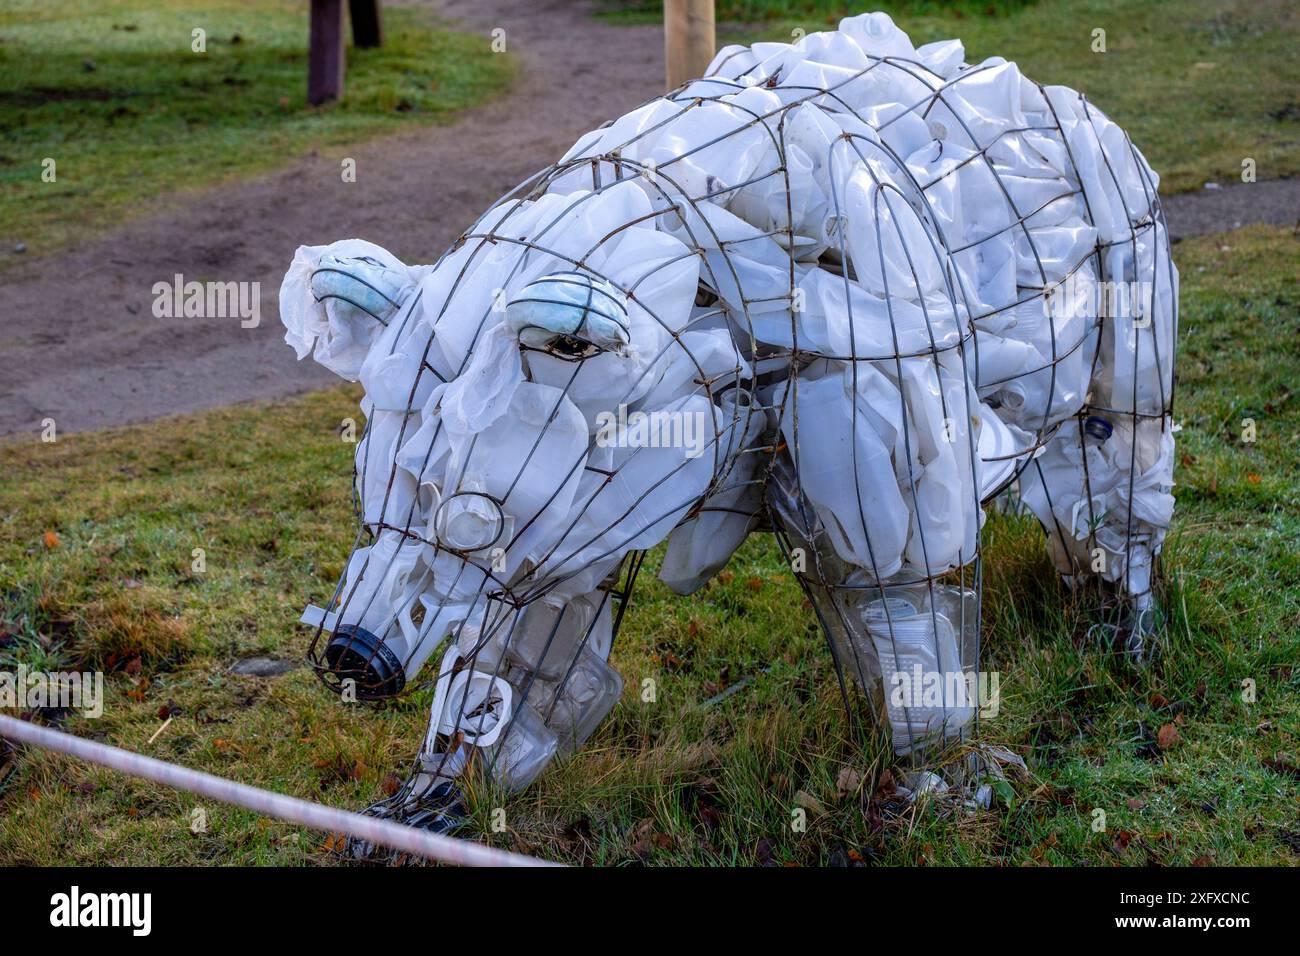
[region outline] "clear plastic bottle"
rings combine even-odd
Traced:
[[[562,752],[572,752],[581,746],[616,704],[623,690],[623,681],[618,672],[588,646],[583,648],[568,675],[558,682],[545,685],[542,689],[537,709],[546,717],[546,724],[558,736]]]
[[[495,743],[485,749],[486,764],[494,780],[511,790],[522,790],[537,777],[556,754],[559,744],[557,736],[544,723],[532,706],[517,698],[519,702],[514,710],[513,719],[509,722],[502,735]]]
[[[972,718],[974,712],[965,692],[966,685],[956,634],[949,619],[942,613],[916,610],[911,603],[901,598],[890,597],[870,602],[864,609],[863,618],[874,652],[878,657],[882,675],[886,711],[892,727],[894,748],[897,753],[905,754],[928,742],[936,735],[953,736]]]

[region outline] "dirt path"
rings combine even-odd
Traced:
[[[521,61],[521,75],[512,93],[467,114],[454,126],[423,129],[296,162],[281,172],[208,193],[179,210],[151,215],[68,252],[19,264],[6,271],[0,293],[0,434],[39,433],[43,418],[54,418],[61,433],[117,425],[259,398],[284,396],[338,381],[310,360],[298,363],[282,339],[276,303],[279,283],[297,245],[357,236],[377,242],[409,262],[431,262],[494,198],[558,156],[582,133],[660,91],[663,73],[661,32],[657,26],[616,26],[591,18],[589,3],[575,0],[443,0],[435,5],[489,43],[492,29],[504,28],[508,47]],[[1173,233],[1183,237],[1261,220],[1291,223],[1300,218],[1300,180],[1225,188],[1167,200]],[[178,273],[189,279],[261,283],[261,326],[243,329],[238,319],[155,318],[152,286]],[[341,182],[340,158],[356,159],[357,182]]]
[[[279,284],[297,246],[356,236],[375,241],[409,262],[430,262],[499,195],[563,153],[581,133],[651,97],[663,87],[662,38],[657,27],[618,27],[590,17],[590,4],[571,0],[442,0],[436,5],[489,45],[493,28],[504,28],[508,50],[520,59],[521,75],[511,93],[470,112],[454,126],[421,129],[303,160],[278,173],[208,193],[179,210],[149,216],[68,252],[15,264],[0,282],[0,434],[40,432],[42,418],[53,417],[61,433],[111,426],[265,397],[288,395],[338,381],[310,360],[298,363],[282,339],[277,303]],[[238,319],[157,319],[152,313],[153,285],[178,273],[188,279],[261,282],[261,326],[243,329]],[[357,182],[342,183],[340,159],[356,158]]]

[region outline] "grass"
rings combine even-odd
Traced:
[[[708,864],[877,862],[884,864],[1295,864],[1300,853],[1300,674],[1300,466],[1294,449],[1300,438],[1300,239],[1286,229],[1255,227],[1176,246],[1184,281],[1179,396],[1178,511],[1166,551],[1167,645],[1150,669],[1138,669],[1084,640],[1085,610],[1063,597],[1033,523],[992,515],[986,528],[986,668],[1001,672],[1002,710],[982,727],[982,739],[1022,753],[1031,770],[986,813],[944,818],[936,805],[904,806],[891,792],[901,768],[870,731],[848,732],[826,649],[797,588],[768,537],[753,537],[720,578],[691,600],[671,597],[646,570],[613,657],[629,689],[582,753],[551,768],[530,790],[512,797],[475,793],[479,838],[574,863]],[[425,728],[428,691],[379,706],[342,704],[304,668],[268,680],[231,675],[232,661],[255,654],[301,659],[309,634],[294,621],[307,600],[323,601],[341,569],[351,538],[347,484],[353,446],[340,440],[339,422],[355,413],[356,390],[343,386],[278,405],[251,405],[44,444],[30,438],[0,444],[0,666],[93,667],[107,670],[104,717],[45,713],[74,732],[271,789],[352,809],[369,803],[403,777]],[[206,833],[190,832],[195,798],[30,749],[0,762],[0,864],[335,863],[319,834],[208,804]],[[753,680],[721,704],[703,702],[746,676]],[[491,809],[504,805],[508,832],[490,832]],[[790,829],[795,805],[809,807],[806,833]],[[1258,441],[1240,441],[1243,418],[1255,419]],[[641,701],[644,680],[656,681],[655,703]],[[205,549],[206,570],[193,570],[193,548]],[[1107,830],[1093,832],[1094,810],[1105,810]],[[1255,702],[1243,701],[1242,681],[1254,681]]]
[[[1063,84],[1080,90],[1127,131],[1162,177],[1161,188],[1166,193],[1199,189],[1207,182],[1240,182],[1243,159],[1255,159],[1258,180],[1300,176],[1300,66],[1295,54],[1300,39],[1300,7],[1286,0],[1052,0],[941,4],[920,0],[849,3],[833,0],[719,0],[718,19],[743,21],[720,26],[718,43],[790,39],[793,30],[832,29],[843,15],[877,9],[888,11],[917,45],[954,36],[964,41],[968,63],[996,55],[1017,62],[1027,76],[1043,84]],[[659,17],[659,3],[610,0],[609,7],[619,19]],[[1093,53],[1093,30],[1105,29],[1106,53]]]
[[[392,6],[385,10],[386,40],[380,49],[349,50],[345,94],[339,103],[317,109],[306,104],[307,5],[287,0],[7,0],[0,26],[0,235],[5,256],[21,241],[32,252],[46,251],[79,237],[87,227],[102,226],[207,186],[282,165],[289,158],[420,123],[441,123],[506,86],[513,72],[509,57],[491,54],[485,38],[442,30],[426,10]],[[206,30],[206,53],[192,52],[192,30]],[[53,183],[43,180],[45,158],[55,160]]]

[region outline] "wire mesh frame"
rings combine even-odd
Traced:
[[[936,381],[942,381],[941,359],[948,351],[956,355],[964,382],[964,409],[949,409],[945,389],[938,389],[945,421],[951,410],[969,418],[975,394],[1001,382],[977,381],[980,340],[976,323],[1050,295],[1053,289],[1088,266],[1099,281],[1107,275],[1106,250],[1119,242],[1098,242],[1061,279],[1049,279],[1029,222],[1055,202],[1078,195],[1084,204],[1087,225],[1096,225],[1088,197],[1077,172],[1077,162],[1054,106],[1042,87],[1038,87],[1053,123],[1006,130],[983,144],[945,95],[990,67],[973,67],[938,85],[919,64],[891,57],[868,57],[870,65],[837,85],[826,88],[806,87],[807,94],[763,115],[727,100],[728,95],[745,89],[742,72],[731,78],[712,76],[706,81],[722,90],[714,95],[700,95],[698,82],[679,89],[666,98],[679,107],[679,111],[597,156],[581,156],[545,169],[521,183],[494,208],[511,207],[490,230],[463,234],[439,262],[471,243],[474,247],[438,314],[428,319],[424,354],[393,449],[402,446],[421,377],[427,373],[443,383],[463,373],[472,356],[468,351],[453,376],[444,376],[428,359],[436,334],[476,256],[499,244],[516,244],[522,251],[509,274],[499,280],[505,287],[531,253],[548,257],[568,273],[587,274],[615,285],[629,302],[636,302],[637,289],[657,271],[671,267],[679,260],[668,260],[629,285],[620,285],[586,261],[605,245],[642,222],[661,222],[674,215],[691,242],[682,258],[697,256],[701,264],[700,287],[705,303],[712,299],[719,308],[692,317],[684,324],[646,310],[668,336],[658,359],[674,348],[686,354],[700,372],[695,383],[713,408],[725,392],[747,396],[746,402],[732,402],[732,419],[716,430],[710,445],[714,475],[705,493],[666,512],[661,521],[685,522],[709,510],[727,510],[709,501],[739,486],[727,483],[744,454],[761,457],[761,467],[745,482],[767,496],[753,518],[774,530],[787,557],[800,546],[813,558],[812,571],[798,576],[815,607],[833,654],[842,691],[848,696],[844,673],[856,676],[860,684],[879,676],[879,660],[874,671],[860,657],[853,640],[837,642],[833,637],[836,627],[851,635],[863,625],[851,612],[870,591],[885,599],[891,587],[872,554],[867,578],[858,584],[847,583],[842,568],[827,567],[827,550],[817,542],[826,533],[799,480],[800,443],[797,407],[801,372],[817,361],[847,364],[856,396],[859,370],[862,363],[893,363],[898,379],[903,446],[907,462],[905,482],[914,508],[918,505],[916,464],[907,396],[901,387],[903,360],[920,358],[932,361]],[[851,114],[867,124],[863,115],[851,107],[837,91],[876,70],[896,69],[927,85],[931,92],[874,129],[877,134],[911,112],[925,118],[937,104],[945,105],[975,149],[973,154],[923,186],[887,142],[846,132],[829,147],[828,166],[846,162],[854,169],[864,169],[872,176],[874,213],[879,221],[886,215],[906,256],[912,287],[920,291],[921,280],[913,253],[933,255],[943,272],[946,304],[955,323],[965,322],[955,343],[939,345],[924,294],[918,295],[930,341],[929,349],[901,352],[884,248],[884,230],[877,230],[877,262],[885,287],[884,302],[895,347],[891,354],[858,354],[850,288],[861,265],[849,254],[845,229],[838,230],[838,262],[845,287],[851,348],[847,355],[801,348],[795,302],[797,283],[793,201],[784,125],[792,109],[816,101],[821,110]],[[1173,355],[1159,356],[1159,337],[1152,331],[1151,346],[1155,351],[1161,398],[1159,412],[1140,412],[1137,392],[1142,336],[1134,337],[1133,388],[1129,409],[1097,406],[1084,401],[1070,415],[1052,414],[1059,364],[1091,348],[1089,379],[1094,379],[1102,353],[1105,316],[1099,312],[1073,342],[1058,343],[1056,323],[1049,313],[1050,360],[1038,367],[1018,371],[1014,379],[1045,372],[1050,376],[1042,419],[1034,444],[995,458],[979,459],[972,428],[965,431],[969,466],[971,504],[977,512],[984,501],[1033,467],[1045,490],[1056,527],[1046,528],[1064,541],[1069,533],[1059,525],[1037,454],[1052,442],[1066,438],[1065,425],[1074,417],[1080,444],[1084,441],[1088,419],[1097,414],[1127,417],[1131,428],[1128,500],[1132,501],[1138,456],[1139,426],[1143,419],[1159,418],[1163,435],[1171,426],[1172,382],[1166,391],[1164,366],[1172,367]],[[784,187],[787,208],[784,226],[740,242],[784,236],[789,257],[788,310],[791,316],[790,347],[781,349],[756,337],[750,308],[768,300],[746,297],[731,251],[701,211],[702,206],[775,175]],[[464,667],[475,668],[478,653],[506,629],[502,645],[508,650],[523,609],[564,582],[565,578],[530,585],[527,574],[504,579],[474,563],[475,555],[449,550],[444,543],[412,530],[418,502],[413,501],[406,514],[388,521],[388,504],[398,468],[392,463],[378,521],[367,521],[361,496],[372,462],[372,419],[367,424],[364,454],[354,468],[354,505],[360,522],[353,552],[367,536],[373,543],[384,531],[398,534],[402,545],[433,549],[434,555],[451,552],[464,562],[462,571],[472,565],[484,574],[479,591],[496,613],[485,614],[479,640],[466,657]],[[1032,131],[1057,136],[1076,173],[1074,187],[1022,213],[988,153],[1004,136]],[[932,214],[927,191],[966,164],[980,162],[993,178],[1012,216],[1012,222],[973,241],[950,243],[937,216]],[[1013,229],[1022,234],[1042,284],[1038,287],[1017,285],[1017,300],[983,313],[972,307],[972,292],[965,287],[963,271],[953,266],[953,257]],[[547,233],[570,217],[581,204],[590,202],[629,178],[640,178],[663,204],[648,216],[627,222],[600,238],[585,254],[571,255],[545,244]],[[672,166],[731,137],[752,129],[764,131],[770,139],[778,162],[773,168],[737,184],[690,195],[673,173]],[[652,166],[625,155],[636,143],[708,103],[723,104],[751,115],[749,121],[726,131],[718,137]],[[973,622],[965,620],[969,610],[963,601],[958,626],[964,635],[973,623],[972,659],[963,663],[979,667],[980,652],[981,559],[977,529],[972,553],[962,553],[955,567],[931,574],[927,557],[924,572],[906,583],[928,591],[931,616],[936,615],[935,589],[956,577],[957,587],[974,593]],[[566,174],[590,166],[592,189],[560,211],[538,234],[524,239],[503,233],[512,215]],[[1145,234],[1153,244],[1151,284],[1156,284],[1163,264],[1167,282],[1173,286],[1172,264],[1168,257],[1168,236],[1158,198],[1143,161],[1126,138],[1131,160],[1142,177],[1148,207],[1137,218],[1129,211],[1129,244],[1135,273],[1142,265],[1138,240]],[[738,361],[730,374],[710,377],[680,339],[684,331],[722,316],[745,363]],[[612,600],[619,606],[612,633],[617,634],[643,554],[637,551],[621,556],[619,567],[627,563],[621,588],[606,580],[602,602]],[[322,655],[321,638],[338,638],[340,629],[330,630],[318,625],[309,655],[319,675],[337,689],[340,672]],[[995,491],[979,488],[979,464],[1010,459],[1016,465]],[[1087,455],[1082,455],[1084,498],[1088,505],[1089,547],[1096,547],[1096,533],[1104,517],[1093,512],[1092,478],[1087,472]],[[929,249],[910,250],[900,224],[910,216],[923,225]],[[763,415],[768,422],[759,441],[741,449],[734,448],[735,435],[745,435],[754,415]],[[344,596],[349,571],[343,573],[328,606],[338,606],[338,620],[346,614],[357,589]],[[1089,123],[1108,174],[1121,198],[1125,195],[1100,134],[1089,116]],[[416,290],[400,308],[395,322],[411,323],[420,306],[422,293]],[[559,401],[514,479],[518,481],[558,412]],[[869,553],[872,549],[869,517],[864,511],[858,486],[858,516]],[[835,216],[843,219],[842,197],[838,188],[845,179],[830,175]],[[765,405],[759,397],[781,378],[788,382],[777,401]],[[365,648],[368,667],[381,652],[393,623],[389,622],[377,645]],[[1084,568],[1077,566],[1074,554],[1065,550],[1072,582],[1088,577]],[[571,385],[593,353],[565,356],[573,365]],[[869,158],[883,165],[904,187],[878,179]],[[740,291],[739,308],[723,299],[726,278]],[[474,340],[478,342],[493,313],[490,306],[479,318]],[[893,622],[886,601],[884,605],[889,641],[897,657]],[[1133,538],[1133,515],[1130,507],[1126,521],[1125,545],[1130,546]],[[790,415],[793,441],[782,440],[781,424]],[[858,428],[860,411],[856,402],[849,402],[852,429]],[[1170,342],[1176,340],[1177,302],[1173,296]],[[718,252],[724,274],[720,276],[705,249]],[[485,496],[502,513],[510,491],[501,497]],[[924,523],[917,524],[922,553],[927,554]],[[460,642],[464,621],[447,638],[452,645]],[[624,400],[634,395],[641,383],[639,378],[628,387]],[[1125,564],[1124,593],[1130,597],[1128,584],[1131,564]],[[370,560],[369,552],[357,576],[364,579]],[[855,448],[852,466],[854,478],[861,464]],[[581,637],[580,650],[592,635],[591,627]],[[597,472],[582,460],[573,467]],[[525,532],[519,528],[505,549]],[[1153,287],[1152,307],[1160,301]],[[643,376],[658,363],[647,363]],[[500,660],[492,673],[501,676]],[[580,510],[569,530],[583,517]],[[799,89],[781,85],[783,93]],[[618,475],[606,474],[606,485]],[[702,236],[695,235],[698,226],[704,227]],[[537,563],[542,566],[555,551]],[[1099,577],[1099,595],[1105,590]],[[380,459],[377,468],[389,464]]]

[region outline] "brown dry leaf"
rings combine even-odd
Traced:
[[[752,591],[756,592],[762,589],[764,584],[762,578],[755,576],[747,579],[746,583],[746,587]]]
[[[1139,798],[1135,797],[1130,797],[1127,801],[1128,808],[1135,812],[1139,811],[1145,807],[1145,802]]]
[[[637,857],[644,860],[650,855],[653,844],[657,843],[657,836],[654,832],[654,821],[650,819],[645,819],[636,826],[633,835],[635,839],[633,844],[632,851]]]
[[[1159,729],[1156,742],[1158,747],[1162,750],[1166,750],[1170,749],[1180,741],[1180,735],[1176,726],[1172,722],[1164,725]]]
[[[717,575],[720,582],[725,585],[731,584],[734,579],[734,573],[727,570],[723,570]]]
[[[844,796],[857,791],[861,785],[862,779],[861,775],[858,771],[851,767],[843,767],[838,774],[836,784],[839,795]]]
[[[821,803],[811,794],[801,789],[796,792],[794,796],[794,803],[812,813],[821,814],[824,809]]]
[[[891,795],[897,790],[897,784],[895,778],[890,768],[885,768],[882,772],[878,781],[877,788],[877,795],[884,797]]]
[[[1296,780],[1300,780],[1300,768],[1286,755],[1280,754],[1272,758],[1265,758],[1262,762],[1265,767],[1282,776],[1288,776]]]
[[[46,531],[43,535],[42,539],[45,549],[52,550],[59,546],[60,540],[58,534],[53,531]]]

